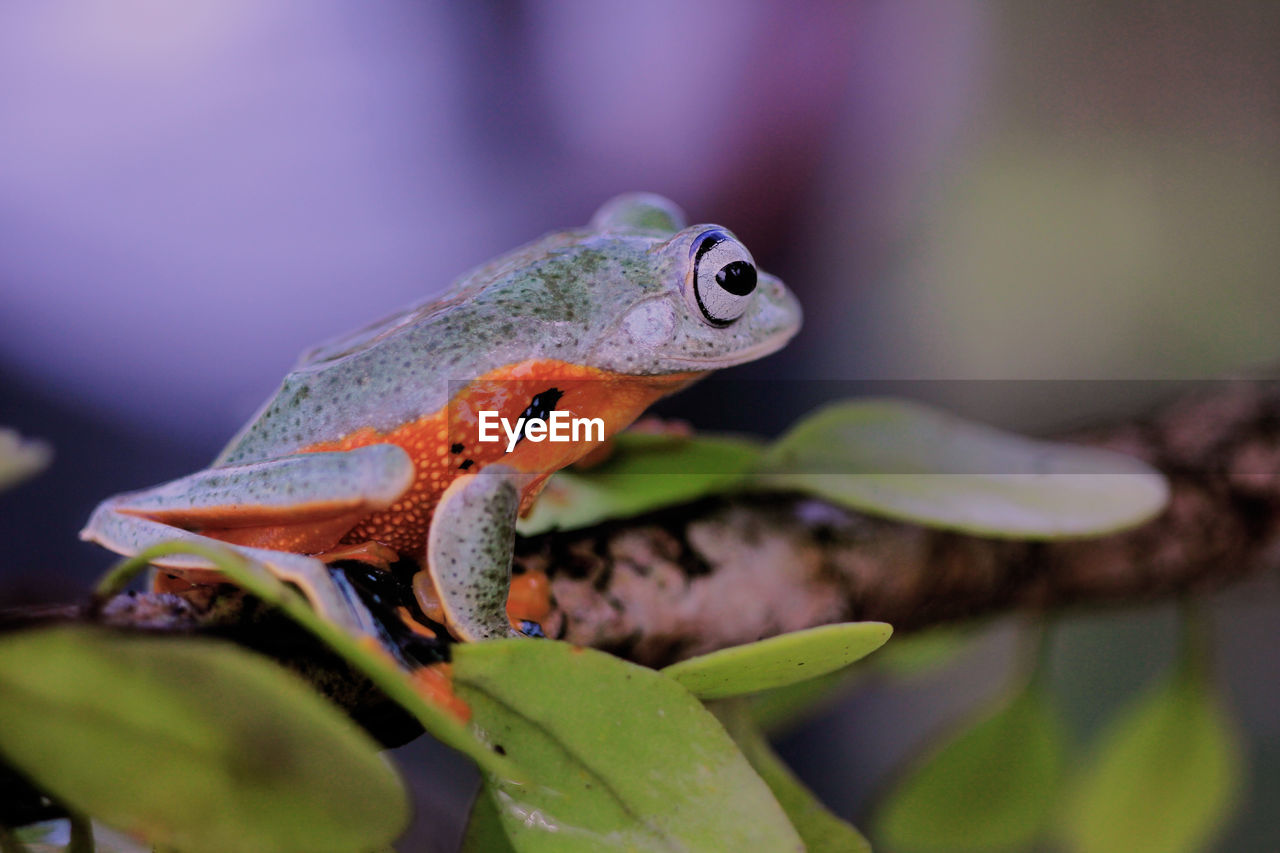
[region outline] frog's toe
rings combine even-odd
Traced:
[[[529,620],[521,620],[518,626],[515,630],[515,636],[534,638],[541,638],[546,639],[546,635],[542,627],[539,623]]]

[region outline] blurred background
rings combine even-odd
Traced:
[[[98,499],[203,468],[308,346],[443,289],[459,273],[545,231],[583,224],[610,194],[639,188],[670,195],[696,220],[728,225],[806,306],[806,328],[784,353],[733,372],[736,379],[777,380],[771,409],[750,422],[705,422],[725,402],[693,393],[664,409],[706,425],[773,434],[813,405],[814,388],[856,388],[870,380],[1159,379],[1206,377],[1275,361],[1280,351],[1280,8],[1271,0],[1133,2],[864,0],[860,2],[623,2],[351,3],[292,0],[117,0],[56,5],[18,0],[0,5],[0,422],[53,444],[53,466],[0,500],[0,604],[76,600],[111,558],[74,537]],[[782,750],[833,810],[862,823],[886,775],[946,721],[989,698],[1005,677],[1013,630],[1006,624],[987,632],[948,667],[903,683],[870,685],[781,741]],[[1213,598],[1220,676],[1246,745],[1248,776],[1240,813],[1220,840],[1220,850],[1280,850],[1280,718],[1275,680],[1280,591],[1274,574]],[[1171,605],[1066,618],[1055,631],[1054,686],[1080,739],[1168,662],[1177,634]],[[475,781],[465,763],[427,742],[406,748],[400,765],[418,788],[420,845],[451,849]],[[1132,383],[1095,383],[1087,400],[983,398],[982,419],[1036,432],[1125,413],[1141,403]],[[961,409],[970,383],[921,385]]]

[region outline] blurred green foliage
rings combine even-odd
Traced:
[[[114,593],[148,561],[166,553],[195,552],[258,597],[277,605],[420,720],[430,733],[476,760],[485,776],[463,849],[535,853],[616,846],[637,850],[864,850],[867,841],[799,782],[769,746],[762,727],[792,717],[849,682],[856,662],[886,642],[892,629],[883,623],[831,624],[708,654],[656,672],[599,652],[552,641],[498,641],[454,646],[451,684],[471,713],[465,724],[365,643],[319,618],[292,590],[230,550],[172,544],[127,559],[101,583],[99,595]],[[0,755],[70,808],[162,846],[178,850],[373,849],[389,843],[406,821],[405,793],[368,738],[283,669],[224,643],[125,636],[99,630],[63,627],[0,635]],[[862,510],[1009,536],[1098,533],[1138,523],[1157,509],[1166,495],[1161,477],[1123,457],[1037,442],[970,424],[919,406],[873,401],[824,408],[769,448],[741,439],[624,438],[608,466],[572,476],[555,511],[559,523],[579,524],[780,480]],[[1162,690],[1118,716],[1066,790],[1069,745],[1054,696],[1042,676],[1014,675],[1023,686],[931,749],[885,798],[876,833],[896,851],[1022,849],[1056,837],[1077,851],[1194,849],[1230,814],[1239,771],[1229,726],[1209,692],[1202,650]],[[868,674],[911,674],[946,660],[968,642],[968,631],[951,629],[924,635]],[[1106,489],[1069,479],[1066,497],[1045,472],[1081,471],[1138,483],[1133,489]],[[954,468],[972,460],[1038,475],[994,489],[987,475]],[[911,469],[918,482],[846,487],[840,480],[873,480],[882,466]],[[1179,820],[1164,820],[1161,808],[1179,802]]]
[[[48,445],[41,442],[23,438],[13,430],[0,427],[0,490],[8,488],[37,473],[48,465],[52,458],[52,453]]]
[[[1142,523],[1162,509],[1169,495],[1163,476],[1131,457],[1091,448],[1034,440],[961,419],[918,403],[889,400],[855,400],[830,404],[800,420],[771,446],[733,436],[678,437],[622,434],[610,459],[589,470],[554,474],[538,507],[520,529],[527,534],[555,529],[575,529],[610,519],[623,518],[712,494],[752,489],[805,491],[869,514],[984,535],[1048,539],[1100,534]]]
[[[154,844],[197,853],[251,848],[259,851],[344,850],[390,843],[407,825],[408,801],[398,779],[367,734],[295,676],[263,658],[226,643],[204,640],[131,636],[89,627],[61,627],[8,634],[0,644],[0,753],[58,799]]]
[[[888,624],[877,622],[831,624],[793,632],[683,660],[661,670],[702,700],[722,699],[770,690],[816,679],[842,669],[878,649],[889,639],[892,629]]]
[[[1236,803],[1242,774],[1240,750],[1233,727],[1210,682],[1203,650],[1189,650],[1175,669],[1110,719],[1067,792],[1060,830],[1069,850],[1090,853],[1120,850],[1174,852],[1201,850],[1224,823]]]

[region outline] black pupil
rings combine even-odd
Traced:
[[[738,260],[725,265],[716,275],[716,280],[719,285],[728,292],[737,296],[745,296],[749,294],[755,289],[757,282],[757,275],[755,267],[746,261]]]

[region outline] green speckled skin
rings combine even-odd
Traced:
[[[800,313],[796,301],[777,279],[762,273],[752,306],[744,316],[725,329],[707,325],[687,295],[691,244],[712,225],[680,229],[670,202],[650,196],[625,196],[603,208],[590,229],[552,233],[464,275],[443,295],[312,350],[286,378],[277,393],[213,463],[219,466],[283,456],[311,444],[335,440],[364,426],[385,432],[445,406],[451,381],[468,381],[506,364],[534,358],[550,358],[636,376],[713,369],[752,360],[778,348],[798,329]],[[665,340],[637,341],[632,333],[637,315],[665,311],[657,303],[668,305],[674,322]]]
[[[445,409],[453,383],[464,383],[506,366],[541,359],[627,376],[691,376],[761,357],[781,347],[800,326],[800,306],[779,280],[756,270],[744,246],[718,226],[684,227],[678,207],[658,196],[629,193],[605,204],[587,228],[550,234],[464,275],[445,294],[312,350],[207,470],[146,490],[112,497],[98,507],[80,536],[127,555],[171,538],[235,548],[267,571],[298,585],[323,614],[354,632],[373,633],[368,611],[336,586],[323,563],[308,554],[323,554],[360,520],[382,511],[419,512],[405,495],[428,479],[403,448],[390,442],[334,451],[323,447],[365,429],[381,436]],[[510,634],[505,607],[516,512],[534,475],[491,464],[482,474],[458,475],[429,514],[428,541],[420,552],[455,636],[474,639]],[[189,573],[205,567],[199,560],[167,557],[160,565]],[[258,528],[272,530],[272,539],[253,539]]]
[[[494,465],[475,476],[460,479],[448,490],[437,511],[430,533],[428,547],[433,581],[450,625],[463,631],[470,640],[495,638],[517,634],[507,623],[506,602],[514,542],[512,526],[520,503],[520,491],[515,479],[500,465]]]

